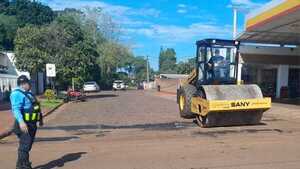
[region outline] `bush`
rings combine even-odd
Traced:
[[[44,95],[47,99],[48,101],[51,100],[55,99],[56,96],[54,90],[48,89],[47,89],[44,94]]]

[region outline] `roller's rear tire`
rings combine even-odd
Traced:
[[[187,119],[191,119],[196,118],[196,114],[192,113],[191,110],[191,103],[193,95],[195,94],[197,90],[195,86],[191,85],[187,84],[189,85],[182,86],[178,91],[178,102],[180,114],[181,117]]]

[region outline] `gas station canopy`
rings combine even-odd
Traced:
[[[244,42],[257,43],[277,44],[288,45],[300,45],[300,0],[274,0],[257,10],[252,12],[247,16],[246,21],[246,31],[241,34],[237,39]]]

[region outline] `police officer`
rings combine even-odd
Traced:
[[[24,75],[21,75],[17,80],[18,87],[12,91],[10,98],[11,102],[12,112],[15,118],[14,132],[17,136],[19,138],[19,142],[18,155],[16,167],[18,169],[32,169],[31,164],[29,160],[29,152],[31,151],[32,145],[34,141],[37,129],[37,122],[40,121],[40,125],[42,125],[42,117],[39,104],[37,100],[34,95],[30,92],[31,88],[30,80]]]

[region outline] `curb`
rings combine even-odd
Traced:
[[[50,115],[51,114],[60,107],[66,103],[63,102],[61,103],[60,104],[56,106],[52,109],[46,113],[43,114],[43,117],[46,117]]]

